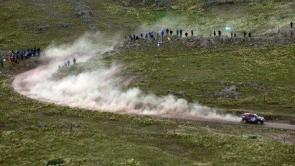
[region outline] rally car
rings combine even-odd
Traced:
[[[264,117],[259,116],[256,114],[248,113],[244,113],[243,115],[242,113],[241,119],[242,117],[242,122],[247,123],[258,124],[262,124],[260,125],[264,124],[265,119],[264,118]]]

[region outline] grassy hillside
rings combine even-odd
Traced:
[[[0,2],[0,17],[1,21],[0,28],[0,49],[5,49],[40,46],[45,47],[52,42],[63,42],[72,40],[86,31],[90,30],[88,24],[94,25],[97,30],[103,31],[111,33],[118,32],[127,34],[133,31],[142,24],[149,25],[156,23],[164,27],[179,27],[185,29],[193,29],[200,35],[208,35],[215,29],[222,29],[226,26],[230,26],[234,31],[252,31],[261,33],[272,29],[277,31],[277,27],[287,26],[291,20],[295,19],[292,9],[294,8],[295,2],[291,0],[251,2],[218,4],[206,6],[205,1],[200,0],[196,1],[192,0],[190,1],[176,0],[167,7],[158,7],[154,5],[142,5],[142,3],[131,3],[131,1],[95,0],[88,0],[84,1],[76,0],[72,1],[64,0],[50,0],[52,1],[42,0],[38,1],[32,0],[6,0]],[[85,13],[90,16],[90,21],[85,21]]]
[[[189,122],[103,113],[58,106],[32,100],[13,92],[11,85],[14,75],[38,64],[35,58],[13,66],[7,65],[0,70],[0,165],[41,165],[63,163],[67,165],[256,165],[291,165],[295,163],[295,135],[293,131],[266,128],[262,126],[234,124],[225,124],[202,122]],[[294,17],[293,11],[295,3],[291,0],[277,1],[263,1],[255,3],[251,1],[232,3],[206,3],[202,0],[174,0],[166,6],[158,6],[154,3],[144,4],[140,1],[133,3],[129,0],[37,0],[1,0],[0,5],[0,51],[4,50],[38,46],[45,47],[52,42],[61,43],[71,41],[85,32],[95,29],[108,33],[121,33],[125,35],[137,30],[150,28],[155,25],[193,29],[198,34],[209,35],[212,29],[222,29],[226,26],[230,26],[237,31],[253,31],[254,34],[268,32],[279,27],[285,27]],[[177,96],[186,98],[190,101],[199,101],[205,104],[229,109],[234,108],[252,109],[269,117],[290,120],[294,119],[294,57],[294,45],[261,48],[237,47],[218,48],[211,50],[200,48],[189,48],[179,42],[162,49],[156,49],[155,45],[131,49],[120,50],[120,56],[115,53],[111,58],[105,58],[106,62],[119,62],[125,64],[124,76],[137,76],[131,85],[161,95],[171,93]],[[231,85],[235,85],[240,95],[238,99],[221,99],[214,94]],[[158,61],[154,55],[159,55]]]

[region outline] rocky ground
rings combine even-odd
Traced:
[[[80,17],[82,23],[87,25],[89,29],[90,30],[94,32],[98,30],[97,29],[93,20],[93,14],[92,9],[88,6],[86,2],[81,0],[68,0],[68,4],[69,2],[73,7],[77,16]]]

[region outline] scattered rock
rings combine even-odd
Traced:
[[[131,7],[131,6],[134,7],[154,7],[167,8],[171,7],[172,3],[172,0],[112,0],[119,3],[124,6]]]
[[[256,135],[244,135],[242,136],[248,139],[257,139],[259,137]]]
[[[158,7],[170,7],[171,5],[171,0],[155,0],[155,5]]]
[[[68,0],[69,3],[73,6],[75,11],[76,11],[77,16],[81,18],[82,23],[88,25],[89,29],[95,32],[96,31],[97,31],[94,20],[92,18],[94,14],[93,13],[91,9],[84,1],[80,0]]]
[[[73,28],[75,26],[73,24],[65,23],[58,25],[58,28],[64,28],[68,29],[69,28]]]
[[[37,28],[38,31],[47,31],[49,29],[49,25],[39,25]]]
[[[215,93],[215,97],[225,98],[230,99],[238,99],[240,97],[240,93],[237,91],[237,87],[234,85],[229,86],[225,87],[222,91]]]
[[[3,123],[0,123],[0,128],[5,128],[7,126]],[[0,112],[1,112],[1,111],[0,110]]]
[[[185,97],[185,92],[181,91],[177,92],[169,90],[166,92],[169,94],[175,95],[174,96],[182,98]]]
[[[242,82],[238,83],[238,85],[239,87],[250,88],[257,90],[261,90],[264,89],[264,85],[261,83],[254,81],[250,81],[252,82]]]
[[[46,164],[46,166],[60,166],[65,164],[65,161],[62,159],[58,158],[58,159],[49,160]]]

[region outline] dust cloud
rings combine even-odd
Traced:
[[[178,98],[172,95],[169,95],[160,97],[153,94],[147,94],[136,88],[124,90],[122,83],[122,79],[118,74],[121,70],[120,65],[108,65],[104,64],[103,59],[105,53],[113,50],[120,40],[118,37],[110,38],[100,33],[94,34],[86,34],[81,37],[72,43],[58,46],[49,46],[44,52],[45,56],[43,58],[47,63],[36,68],[23,73],[16,76],[13,82],[14,89],[21,94],[37,100],[73,107],[83,108],[91,110],[128,114],[145,115],[163,117],[189,119],[193,120],[196,119],[221,120],[228,121],[239,121],[238,117],[228,114],[220,114],[214,109],[195,103],[189,103],[184,99]],[[59,66],[69,59],[75,58],[77,58],[78,65],[86,65],[95,58],[95,67],[91,70],[81,72],[77,74],[69,74],[61,78],[57,79],[53,76],[59,72]]]

